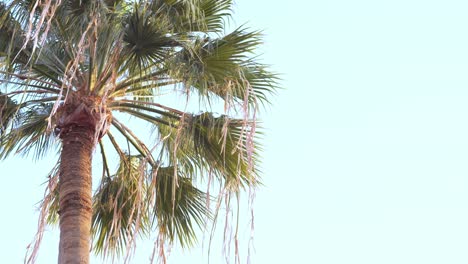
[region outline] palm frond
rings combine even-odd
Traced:
[[[191,87],[196,89],[200,95],[208,100],[213,94],[227,101],[235,99],[241,102],[247,101],[252,104],[257,100],[262,101],[267,100],[267,95],[274,92],[277,86],[276,79],[276,75],[267,71],[265,66],[254,62],[247,57],[252,54],[260,43],[260,32],[247,32],[244,28],[239,28],[228,35],[218,39],[202,38],[195,41],[192,47],[183,50],[171,61],[167,67],[171,70],[170,75],[184,83],[186,87]]]
[[[249,186],[259,184],[258,173],[254,166],[258,159],[257,152],[260,146],[249,146],[252,127],[250,121],[246,124],[244,120],[236,119],[231,119],[226,116],[215,117],[210,113],[203,113],[198,115],[186,116],[172,127],[163,125],[159,126],[165,152],[172,164],[180,166],[181,170],[196,172],[199,171],[205,172],[210,171],[220,178],[225,184],[234,190],[241,188],[246,185]]]
[[[133,71],[137,71],[143,74],[142,70],[153,64],[164,60],[172,49],[180,45],[177,41],[161,29],[152,13],[136,5],[134,9],[134,13],[130,15],[125,24],[127,25],[124,31],[123,41],[125,44],[123,53],[126,58],[126,65],[123,67]]]
[[[206,31],[211,32],[221,32],[224,28],[225,20],[230,17],[231,14],[232,0],[205,0],[201,2],[201,7],[203,15],[204,24],[206,25]]]
[[[173,32],[181,33],[198,32],[220,32],[224,25],[224,19],[230,16],[232,1],[230,0],[171,0],[167,1],[161,0],[159,1],[153,1],[150,8],[151,8],[155,15],[159,17],[160,24],[164,23]]]
[[[0,134],[2,137],[4,133],[13,120],[15,115],[19,109],[19,105],[10,97],[0,92]]]
[[[133,240],[138,234],[143,235],[149,230],[149,222],[147,212],[148,208],[146,193],[146,188],[145,165],[141,156],[131,156],[127,155],[121,161],[116,174],[110,177],[105,177],[101,183],[99,189],[94,196],[92,231],[95,238],[94,250],[105,255],[109,251],[118,255],[122,254],[126,248],[129,242]]]
[[[152,192],[155,197],[155,204],[153,210],[154,219],[157,221],[157,227],[160,235],[172,242],[176,240],[184,247],[191,246],[196,242],[195,229],[195,225],[202,229],[206,220],[211,218],[211,214],[206,205],[207,194],[199,190],[192,183],[192,178],[185,175],[180,171],[175,172],[175,167],[171,166],[169,167],[155,167],[153,170],[153,182],[152,186],[154,189]]]
[[[11,130],[2,138],[0,148],[0,157],[5,158],[14,153],[20,153],[25,155],[33,153],[36,159],[43,157],[50,149],[57,146],[55,143],[52,133],[47,129],[48,125],[48,120],[52,107],[52,103],[40,103],[27,107],[23,110],[20,110],[15,118],[14,122],[11,126]]]
[[[21,64],[23,63],[17,64],[18,61],[23,61],[28,60],[29,56],[29,49],[21,48],[23,45],[25,40],[24,35],[24,31],[21,23],[11,12],[11,8],[2,2],[0,5],[0,52],[1,64],[0,64],[3,69],[9,69],[9,70],[21,68],[25,65]]]

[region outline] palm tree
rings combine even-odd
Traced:
[[[209,186],[214,179],[221,184],[218,200],[259,184],[258,148],[254,143],[256,110],[266,102],[276,86],[276,76],[253,58],[253,51],[261,42],[259,33],[240,27],[225,35],[225,23],[231,14],[232,0],[167,0],[137,1],[107,0],[15,1],[0,5],[0,80],[3,84],[0,93],[0,158],[6,158],[13,154],[31,154],[38,159],[54,150],[60,150],[60,159],[49,176],[49,194],[44,198],[42,218],[49,223],[60,222],[59,263],[89,263],[89,248],[106,255],[126,253],[136,237],[156,230],[161,244],[178,242],[183,246],[190,246],[196,241],[195,226],[203,227],[218,212],[210,210],[209,201],[217,198],[199,189],[200,180],[205,179]],[[103,164],[102,178],[92,194],[92,157],[97,147]],[[128,117],[151,124],[152,140],[146,131],[137,131],[127,123]],[[164,104],[164,94],[177,94],[181,102],[172,108]],[[187,104],[195,99],[200,113],[189,113]],[[112,155],[119,159],[116,173],[111,173]],[[213,113],[214,107],[224,103],[224,113]],[[34,263],[35,251],[29,260]]]

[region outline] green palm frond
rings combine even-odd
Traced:
[[[266,101],[268,93],[273,93],[275,89],[277,79],[276,75],[268,72],[265,66],[254,62],[248,58],[261,42],[259,32],[249,32],[245,29],[240,28],[227,35],[218,39],[201,38],[196,40],[191,48],[182,51],[171,61],[167,67],[171,70],[170,75],[184,83],[186,87],[192,87],[196,89],[200,95],[208,99],[214,94],[225,100],[235,99],[241,102],[246,101],[246,96],[250,104],[256,100],[261,101]]]
[[[21,21],[18,21],[16,17],[11,14],[10,9],[4,3],[0,3],[0,56],[1,60],[0,67],[11,71],[21,69],[24,65],[24,63],[17,63],[19,62],[23,62],[28,60],[30,56],[29,49],[20,49],[23,45],[25,40],[24,35],[24,31],[21,24]]]
[[[46,154],[49,150],[55,146],[55,140],[51,132],[47,130],[48,122],[52,108],[52,103],[38,103],[24,109],[19,110],[8,134],[1,138],[0,157],[5,158],[11,154],[14,153],[28,154],[33,153],[36,159],[41,157]]]
[[[156,62],[164,60],[172,49],[180,45],[176,40],[168,35],[165,31],[161,31],[158,22],[151,12],[147,12],[141,7],[135,6],[134,13],[130,15],[126,23],[123,40],[125,44],[124,50],[124,54],[126,54],[126,67],[133,71],[138,70],[139,72]]]
[[[72,16],[76,17],[83,18],[92,10],[93,6],[94,5],[99,3],[101,1],[81,0],[68,0],[63,4],[63,8],[65,12],[68,16]]]
[[[201,14],[198,9],[199,3],[201,1],[193,0],[157,0],[151,2],[149,7],[152,12],[157,18],[158,24],[162,27],[166,28],[169,32],[174,33],[174,32],[179,33],[189,32],[193,22],[197,20],[197,19]]]
[[[120,163],[117,173],[111,177],[105,177],[94,197],[93,216],[93,223],[92,228],[95,239],[94,248],[98,253],[105,253],[109,250],[113,253],[119,254],[123,253],[129,241],[137,234],[144,234],[148,231],[149,225],[148,216],[147,212],[148,208],[147,197],[145,196],[147,187],[145,173],[145,166],[140,156],[131,156],[127,155]]]
[[[231,13],[232,0],[203,0],[201,4],[201,8],[202,10],[204,23],[202,23],[206,25],[206,31],[211,32],[221,32],[224,28],[224,24],[226,19],[230,17]]]
[[[17,108],[19,107],[17,103],[12,99],[8,96],[0,92],[0,136],[4,134],[6,130],[13,120],[15,115],[19,109]]]
[[[155,197],[154,215],[160,235],[172,242],[177,238],[180,244],[184,247],[193,245],[196,241],[195,230],[195,225],[202,229],[206,220],[211,218],[211,214],[206,205],[207,198],[207,194],[193,186],[192,179],[178,170],[175,179],[175,167],[156,167],[153,171],[153,194]]]
[[[4,3],[0,3],[0,19],[1,23],[0,40],[0,51],[4,54],[7,52],[9,47],[13,40],[15,35],[17,36],[17,34],[15,34],[16,29],[20,27],[19,26],[17,22],[13,19]]]
[[[224,180],[225,184],[234,190],[237,190],[246,185],[256,185],[259,181],[257,173],[253,168],[258,158],[257,156],[258,146],[254,149],[249,149],[246,142],[254,139],[249,137],[252,129],[250,121],[246,121],[238,119],[231,119],[226,116],[215,117],[210,113],[204,113],[197,115],[187,116],[174,127],[160,125],[159,130],[161,134],[161,138],[165,139],[163,144],[165,152],[172,164],[178,164],[181,170],[195,173],[197,171],[209,171],[220,178]]]
[[[224,20],[230,17],[232,1],[230,0],[160,0],[158,1],[152,1],[151,6],[152,11],[174,31],[179,33],[192,32],[221,32],[224,25]]]
[[[243,82],[235,82],[242,88],[238,89],[224,91],[223,89],[214,92],[221,96],[226,96],[227,94],[231,94],[235,97],[239,99],[246,95],[248,88],[250,93],[247,99],[249,103],[254,104],[260,103],[261,104],[268,104],[271,97],[276,91],[279,85],[278,83],[279,79],[278,75],[269,71],[266,65],[254,62],[250,60],[244,64],[240,69]]]
[[[38,78],[42,78],[46,80],[54,83],[60,88],[63,84],[61,80],[66,73],[66,69],[68,64],[73,60],[66,47],[64,43],[70,42],[69,40],[63,39],[57,39],[52,42],[48,43],[41,51],[41,55],[34,64],[28,67],[33,67],[36,73],[34,77]],[[22,63],[27,64],[27,60]]]

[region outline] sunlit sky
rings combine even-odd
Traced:
[[[375,264],[394,263],[405,264],[468,263],[468,93],[468,2],[460,0],[396,0],[392,1],[360,0],[296,1],[236,0],[233,26],[246,23],[251,29],[264,29],[265,45],[259,50],[263,62],[271,65],[271,69],[282,74],[282,90],[272,99],[273,105],[260,114],[265,128],[263,163],[263,187],[256,192],[253,263]],[[2,263],[22,263],[26,247],[35,233],[38,213],[36,204],[43,195],[45,176],[55,158],[33,163],[30,159],[12,158],[0,163],[2,212],[0,219],[0,243]],[[190,251],[173,248],[168,263],[207,263],[207,242]],[[48,227],[37,263],[56,263],[58,242],[56,229]],[[152,243],[150,239],[139,244],[134,263],[147,263]],[[211,255],[211,263],[223,263],[220,241],[215,240]],[[240,226],[241,236],[249,238],[248,209],[244,204],[241,210],[246,217]],[[241,242],[241,261],[246,264],[248,239]]]

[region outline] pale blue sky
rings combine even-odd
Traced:
[[[236,0],[234,19],[239,26],[245,22],[254,29],[265,29],[265,44],[261,51],[263,62],[271,64],[274,71],[282,73],[284,88],[273,101],[274,105],[262,114],[266,129],[263,178],[265,186],[257,192],[255,207],[255,251],[252,263],[379,264],[411,264],[468,263],[468,85],[468,2],[452,0],[419,1],[415,0],[374,1],[355,0],[299,1]],[[41,199],[43,188],[39,185],[43,180],[51,160],[35,163],[19,158],[1,162],[2,185],[0,197],[3,201],[0,222],[1,263],[21,263],[27,243],[32,239],[36,226],[35,203]],[[57,231],[48,232],[37,263],[55,263],[57,251]],[[168,263],[207,263],[200,250],[182,253],[176,246]],[[211,263],[221,263],[220,250],[214,246]],[[146,263],[147,252],[138,252],[134,263]],[[245,262],[247,244],[244,240],[241,261]],[[242,224],[241,232],[248,235],[248,224]],[[147,241],[141,248],[152,247]]]

